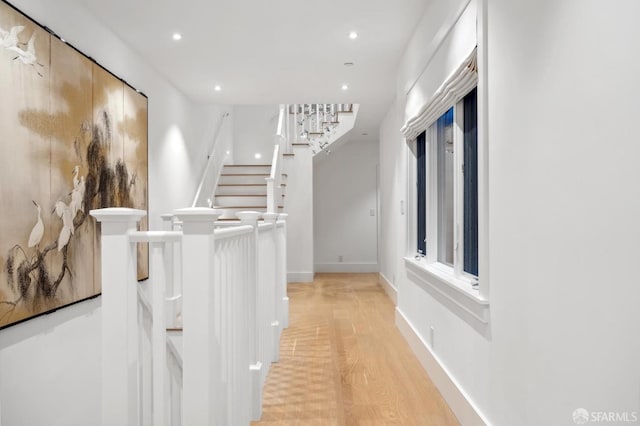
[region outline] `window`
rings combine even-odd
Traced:
[[[447,112],[440,117],[434,125],[435,140],[437,160],[437,235],[438,249],[437,260],[442,263],[453,266],[454,260],[454,152],[453,129],[453,108],[450,108]]]
[[[416,149],[417,165],[417,245],[430,263],[436,263],[450,269],[456,277],[465,275],[471,277],[478,277],[478,160],[477,137],[477,96],[475,88],[459,102],[444,113],[423,133],[417,139]]]
[[[423,255],[426,255],[426,154],[425,133],[421,133],[417,138],[416,145],[417,169],[417,216],[418,220],[417,227],[417,252]]]

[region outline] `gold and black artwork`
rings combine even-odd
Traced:
[[[130,207],[147,210],[147,98],[5,2],[0,3],[0,329],[27,319],[97,295],[101,292],[99,227],[89,213],[91,209],[107,207]],[[138,249],[138,279],[148,277],[148,248],[141,244]],[[146,218],[140,228],[146,230]]]

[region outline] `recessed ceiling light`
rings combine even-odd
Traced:
[[[255,159],[260,159],[262,157],[260,153],[256,153],[254,156]]]
[[[354,62],[346,62],[345,61],[344,66],[350,67],[355,65]]]
[[[348,85],[347,84],[343,84],[341,87],[342,90],[345,91],[349,89]]]
[[[172,37],[174,39],[172,40],[178,41],[182,39],[182,35],[179,33],[174,33]]]
[[[349,38],[353,40],[357,38],[358,37],[358,33],[355,31],[351,31],[349,34]]]
[[[215,85],[214,88],[214,90],[218,92],[222,90],[221,86],[219,85]]]

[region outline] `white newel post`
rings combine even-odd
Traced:
[[[276,200],[275,179],[270,177],[265,179],[267,187],[267,212],[276,212]]]
[[[258,344],[259,338],[258,332],[259,328],[257,323],[258,319],[257,314],[257,296],[258,270],[257,266],[258,244],[258,226],[257,222],[261,215],[259,212],[246,211],[235,213],[243,225],[250,225],[254,227],[253,238],[252,236],[247,263],[249,274],[249,297],[247,310],[249,314],[248,322],[249,326],[250,344],[250,355],[251,365],[250,365],[252,388],[252,420],[258,421],[261,417],[262,403],[262,368],[266,368],[261,362],[259,358],[260,348]]]
[[[273,281],[273,293],[268,295],[269,300],[265,302],[270,304],[269,312],[272,313],[272,318],[270,318],[272,344],[273,349],[271,362],[275,362],[279,361],[280,321],[279,323],[282,296],[279,296],[280,292],[279,272],[279,259],[280,255],[278,247],[278,241],[279,239],[277,225],[276,223],[279,215],[276,213],[263,213],[264,222],[273,224],[272,234],[273,238],[273,246],[275,249],[273,270],[274,274]]]
[[[136,230],[137,223],[146,215],[146,211],[124,208],[106,208],[108,209],[91,210],[90,214],[101,224],[102,286],[101,304],[102,308],[102,426],[120,425],[133,426],[139,424],[139,399],[138,304],[136,271],[137,263],[137,249],[135,244],[130,242],[129,233]]]
[[[182,243],[183,277],[182,281],[183,295],[183,306],[182,310],[183,328],[183,426],[216,426],[216,402],[219,396],[215,394],[219,364],[219,353],[215,339],[214,284],[214,224],[220,215],[218,211],[208,208],[188,208],[174,211],[175,215],[182,221],[183,238]]]
[[[281,308],[279,311],[281,314],[280,320],[282,328],[289,328],[289,301],[287,289],[287,285],[288,281],[287,276],[287,226],[286,221],[289,215],[285,213],[281,213],[277,219],[284,222],[282,232],[278,233],[279,239],[277,248],[278,252],[277,271],[278,269],[278,284],[280,287],[280,294],[282,295]]]

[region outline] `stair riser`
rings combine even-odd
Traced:
[[[242,197],[234,196],[226,196],[220,197],[216,196],[214,203],[215,206],[223,207],[232,206],[262,206],[266,205],[267,201],[267,196],[240,196]]]
[[[268,176],[259,175],[255,176],[226,176],[223,173],[220,177],[218,184],[265,184],[266,182],[265,180]]]
[[[216,195],[236,195],[234,194],[243,195],[251,195],[266,196],[266,186],[218,186],[216,191]]]
[[[246,173],[253,174],[270,174],[271,170],[271,166],[233,166],[235,167],[224,166],[222,173],[225,174],[242,174]]]

